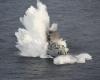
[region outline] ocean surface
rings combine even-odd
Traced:
[[[58,23],[59,29],[59,31],[63,38],[67,40],[68,46],[70,50],[69,51],[71,54],[76,55],[74,54],[79,54],[82,52],[86,52],[93,56],[93,59],[90,61],[85,62],[87,63],[81,64],[77,64],[79,63],[73,64],[57,65],[53,64],[52,59],[45,59],[25,57],[19,56],[18,53],[19,50],[15,47],[17,41],[15,35],[14,35],[18,28],[23,27],[19,20],[19,17],[24,15],[25,10],[31,5],[37,6],[36,5],[36,0],[0,0],[0,80],[100,80],[100,0],[40,0],[45,4],[46,4],[48,8],[48,12],[51,18],[51,23],[54,22]]]

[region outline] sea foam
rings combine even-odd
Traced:
[[[91,60],[92,58],[92,56],[90,54],[86,53],[82,53],[78,55],[68,55],[70,54],[66,55],[62,55],[58,56],[57,57],[53,59],[53,63],[58,65],[61,64],[68,64],[81,63],[85,63],[87,59],[88,60]]]

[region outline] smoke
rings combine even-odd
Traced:
[[[51,27],[48,27],[51,25],[49,25],[50,23],[49,16],[48,14],[46,5],[45,5],[41,2],[38,0],[37,3],[37,8],[33,7],[35,6],[30,6],[26,11],[24,16],[22,17],[20,17],[20,22],[23,24],[24,28],[19,28],[17,32],[15,32],[15,36],[17,37],[17,42],[16,46],[20,51],[20,55],[29,57],[33,57],[48,58],[53,58],[49,55],[47,55],[48,45],[47,39],[47,35],[46,35],[48,31],[49,30],[56,31],[57,29],[57,24],[53,23]],[[53,59],[54,64],[66,64],[70,63],[68,64],[79,63],[85,63],[86,60],[90,60],[93,58],[87,53],[83,53],[81,54],[73,56],[75,55],[60,55]],[[62,44],[66,47],[67,47],[67,44],[66,45],[65,41],[59,41],[58,44],[62,45]],[[67,48],[65,48],[67,49],[69,48]]]

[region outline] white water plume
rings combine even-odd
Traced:
[[[47,49],[48,45],[46,37],[46,33],[48,29],[49,25],[49,18],[46,5],[45,5],[39,1],[37,1],[37,8],[36,8],[32,6],[29,7],[26,11],[24,17],[21,17],[20,20],[22,24],[23,24],[25,28],[21,29],[23,28],[19,28],[18,30],[19,31],[15,33],[16,36],[18,41],[16,46],[21,52],[19,53],[23,56],[36,57],[47,57]]]
[[[49,30],[53,31],[57,31],[57,24],[54,23],[50,28],[49,25],[50,27],[49,23],[50,24],[49,16],[48,14],[46,5],[45,5],[41,2],[38,0],[37,3],[37,8],[33,7],[35,6],[30,6],[26,11],[24,16],[19,18],[21,19],[20,20],[24,27],[25,28],[19,28],[17,33],[16,31],[15,34],[17,38],[17,43],[16,47],[20,50],[20,55],[30,57],[34,57],[47,58],[51,58],[48,54],[47,56],[48,47],[49,43],[48,45],[47,38],[47,34]],[[71,63],[69,64],[78,63],[85,63],[86,59],[87,60],[93,59],[92,58],[89,54],[85,53],[77,55],[76,56],[67,54],[65,55],[60,55],[53,59],[54,64],[66,64]],[[69,49],[67,47],[66,41],[61,38],[56,41],[56,38],[55,40],[57,44],[62,45],[66,48],[66,53]]]

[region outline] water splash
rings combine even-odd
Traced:
[[[46,38],[46,33],[49,27],[49,18],[46,5],[45,5],[41,2],[38,0],[37,3],[37,8],[36,8],[32,6],[29,7],[26,11],[24,17],[20,17],[20,20],[21,22],[24,26],[23,30],[21,27],[20,29],[19,27],[18,32],[15,33],[16,36],[18,41],[16,47],[21,51],[20,54],[20,55],[25,56],[38,57],[45,58],[43,57],[48,57],[47,54],[47,50],[48,44]]]
[[[87,59],[88,60],[91,60],[92,58],[92,56],[90,54],[86,53],[82,53],[78,55],[64,55],[56,56],[58,57],[54,58],[53,63],[58,65],[63,64],[68,64],[81,63],[85,63]]]
[[[22,17],[20,17],[20,22],[23,24],[24,28],[19,28],[17,33],[16,31],[15,34],[16,38],[17,36],[17,43],[16,47],[20,50],[20,55],[29,57],[33,57],[48,58],[52,58],[51,56],[47,54],[48,46],[47,38],[47,34],[49,30],[56,31],[57,29],[57,24],[53,23],[51,27],[49,27],[50,25],[50,21],[49,16],[48,14],[46,5],[45,5],[41,2],[38,0],[37,1],[37,8],[33,7],[35,6],[30,6],[26,11],[24,16]],[[67,64],[71,63],[69,64],[78,63],[85,63],[86,60],[91,60],[92,58],[92,56],[87,53],[81,53],[83,54],[75,55],[60,55],[53,59],[54,64]],[[64,45],[65,46],[67,51],[70,49],[67,48],[67,44],[64,42],[66,41],[61,39],[56,42],[60,45]]]

